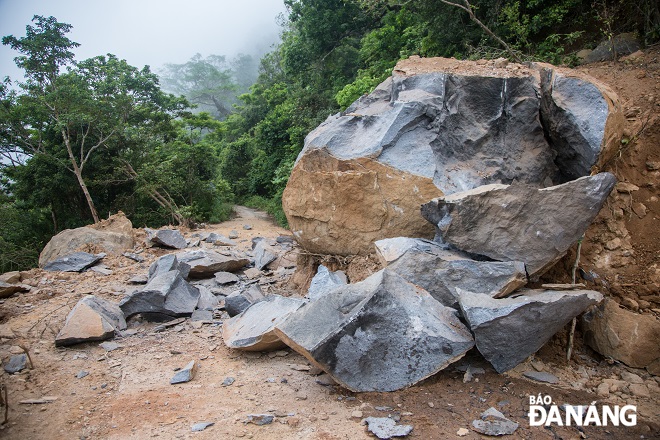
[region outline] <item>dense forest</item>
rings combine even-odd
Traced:
[[[367,0],[284,0],[288,10],[279,45],[259,60],[244,54],[229,60],[222,55],[194,56],[186,64],[167,64],[159,76],[147,67],[139,69],[110,54],[77,61],[72,52],[79,44],[66,37],[73,25],[59,22],[53,17],[35,16],[24,37],[5,36],[1,42],[17,52],[16,64],[25,71],[22,83],[5,78],[0,84],[0,272],[33,267],[44,244],[58,231],[94,222],[120,210],[127,214],[136,227],[220,221],[227,218],[234,202],[268,210],[283,224],[280,197],[306,134],[329,115],[342,110],[387,77],[398,60],[412,55],[466,58],[511,58],[574,65],[576,52],[624,32],[634,32],[644,46],[660,40],[660,11],[656,1],[598,0],[425,0],[413,1]]]

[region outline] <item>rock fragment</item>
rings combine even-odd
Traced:
[[[394,419],[387,417],[368,417],[362,420],[367,426],[368,431],[375,435],[379,439],[390,439],[394,437],[404,437],[410,434],[414,427],[410,425],[399,425]]]
[[[406,281],[395,273],[385,269],[360,282],[342,287],[306,305],[289,316],[287,320],[276,327],[277,334],[285,343],[325,370],[339,383],[352,391],[392,391],[412,385],[444,368],[464,355],[474,344],[471,334],[459,320],[455,310],[443,306],[422,289]]]
[[[212,422],[200,422],[191,426],[191,431],[194,432],[199,432],[203,431],[207,428],[214,425],[216,423]]]
[[[147,235],[146,241],[147,245],[176,249],[183,249],[187,247],[187,242],[181,233],[175,229],[168,229],[154,230],[149,228],[145,228]]]
[[[5,371],[10,374],[17,373],[28,367],[27,366],[28,360],[27,354],[23,353],[22,354],[12,355],[8,363],[3,366],[4,370]]]
[[[178,261],[188,264],[191,268],[189,274],[189,278],[212,278],[216,272],[224,271],[231,272],[235,272],[249,264],[249,259],[232,254],[226,255],[214,251],[204,250],[196,250],[177,254]]]
[[[528,283],[524,263],[517,261],[500,262],[488,261],[475,261],[465,254],[460,252],[446,249],[440,245],[430,240],[398,237],[376,241],[375,246],[381,263],[407,280],[425,289],[437,300],[446,306],[458,309],[458,299],[457,288],[486,294],[496,298],[505,296]]]
[[[248,423],[253,424],[260,426],[270,424],[274,421],[274,416],[270,414],[249,414],[247,418],[244,423]]]
[[[170,381],[170,384],[174,384],[185,383],[193,380],[197,370],[197,363],[193,360],[175,374]]]
[[[346,274],[342,271],[331,272],[325,265],[319,265],[316,275],[313,277],[306,297],[311,300],[315,300],[333,290],[334,288],[348,284]]]
[[[68,346],[83,342],[102,341],[114,337],[116,331],[126,330],[126,324],[123,312],[117,304],[96,297],[91,294],[82,298],[68,314],[63,327],[55,338],[55,346]]]
[[[229,238],[217,233],[213,232],[208,235],[204,240],[206,242],[211,243],[217,246],[234,246],[237,244]]]
[[[231,348],[252,351],[266,351],[275,350],[285,346],[274,331],[275,326],[281,323],[292,313],[302,307],[305,301],[295,298],[289,298],[278,295],[269,295],[264,299],[254,304],[243,312],[223,322],[222,335],[226,345]]]
[[[187,278],[190,271],[190,265],[184,262],[179,261],[175,254],[168,254],[161,257],[153,263],[150,266],[148,274],[149,274],[148,279],[150,280],[157,276],[173,270],[178,270],[183,278]]]
[[[58,258],[51,261],[44,265],[43,269],[47,271],[79,272],[81,272],[89,268],[104,258],[106,254],[98,254],[96,255],[85,252],[76,252]]]
[[[552,336],[575,317],[592,305],[599,303],[603,297],[599,292],[585,290],[567,291],[555,291],[522,289],[510,298],[494,299],[487,295],[469,292],[458,289],[460,306],[464,317],[473,333],[478,350],[493,366],[497,372],[502,373],[514,367],[541,348]]]
[[[616,182],[615,177],[609,173],[601,173],[594,176],[581,178],[561,185],[540,189],[524,184],[501,185],[494,184],[436,199],[422,206],[422,215],[437,227],[436,240],[472,254],[481,255],[500,261],[521,261],[525,263],[529,277],[535,279],[565,254],[568,249],[579,239],[596,216]]]
[[[523,376],[538,382],[546,383],[555,384],[559,383],[559,379],[552,374],[546,372],[534,371],[527,371],[523,373]]]
[[[159,320],[188,316],[192,314],[198,302],[200,294],[199,290],[184,280],[179,271],[174,270],[156,276],[141,290],[132,293],[123,298],[119,304],[127,319],[136,314],[142,314],[145,318]]]
[[[237,315],[248,309],[253,304],[262,300],[263,300],[264,296],[259,287],[255,285],[251,285],[250,287],[241,291],[237,291],[233,292],[225,298],[225,303],[224,307],[228,314],[232,317]]]
[[[0,298],[7,298],[12,296],[13,294],[21,292],[26,292],[30,290],[29,286],[18,284],[12,284],[0,281]]]
[[[223,285],[235,283],[239,281],[239,278],[235,274],[228,272],[221,271],[214,274],[215,280],[218,285]]]
[[[500,412],[492,407],[481,414],[481,419],[472,421],[473,430],[485,435],[494,436],[511,435],[518,429],[519,425],[516,423],[508,419]]]
[[[255,261],[255,267],[259,270],[263,270],[267,266],[278,258],[278,253],[274,249],[275,243],[268,239],[262,238],[256,242],[254,249]]]

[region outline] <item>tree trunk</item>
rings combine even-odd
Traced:
[[[100,221],[94,204],[90,194],[84,181],[81,170],[77,163],[75,158],[71,147],[70,140],[66,134],[65,130],[62,130],[62,135],[64,139],[67,150],[73,169],[73,173],[74,173],[83,192],[87,202],[95,224]]]

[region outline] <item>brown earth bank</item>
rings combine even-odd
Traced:
[[[362,418],[392,416],[414,428],[408,438],[429,439],[486,438],[471,429],[473,421],[491,406],[521,426],[510,438],[541,439],[617,439],[660,438],[660,378],[600,356],[582,344],[579,329],[572,361],[566,362],[567,331],[562,331],[535,355],[509,373],[497,374],[474,350],[455,365],[410,388],[392,393],[353,393],[331,383],[325,375],[317,376],[305,358],[288,349],[269,353],[248,353],[227,349],[222,340],[220,326],[187,321],[158,331],[156,324],[131,320],[127,337],[114,339],[122,348],[108,352],[97,343],[82,344],[69,348],[55,348],[54,339],[72,306],[88,293],[115,302],[136,288],[127,283],[136,274],[145,274],[152,262],[169,251],[155,248],[145,249],[139,236],[137,248],[146,259],[142,264],[121,256],[109,256],[103,261],[113,272],[110,276],[90,271],[79,274],[45,272],[36,268],[23,275],[23,282],[33,286],[32,290],[0,301],[0,357],[5,363],[11,355],[28,349],[34,367],[12,375],[3,372],[2,380],[8,392],[8,423],[0,427],[0,439],[133,439],[156,438],[352,439],[373,438],[361,423]],[[580,264],[589,287],[608,295],[625,307],[645,314],[660,315],[658,214],[658,180],[660,176],[660,52],[657,47],[639,56],[615,62],[593,64],[579,68],[615,89],[625,108],[628,126],[620,151],[604,168],[632,186],[618,186],[585,237]],[[528,418],[530,396],[550,396],[555,404],[637,405],[637,424],[633,427],[563,426],[531,427]],[[349,279],[355,283],[378,268],[373,259],[300,255],[299,265],[308,267],[290,279],[273,277],[263,290],[284,295],[300,295],[300,287],[308,285],[315,266],[323,260],[332,270],[347,266]],[[208,225],[203,232],[239,232],[238,247],[250,250],[252,237],[275,237],[289,232],[274,225],[264,214],[237,206],[237,218],[219,225]],[[561,282],[570,281],[570,269],[575,259],[574,251],[545,276],[544,281]],[[199,361],[199,371],[192,382],[170,386],[175,371],[193,360]],[[524,378],[522,372],[547,371],[560,379],[557,385],[542,384]],[[249,414],[274,414],[274,423],[262,426],[245,423]],[[464,372],[467,366],[484,368],[469,381]],[[201,432],[191,432],[191,426],[199,422],[215,423]],[[49,402],[37,404],[19,403],[32,398]],[[236,379],[229,387],[222,384],[228,376]],[[462,428],[468,431],[461,437],[457,434]],[[188,239],[194,231],[183,231]]]

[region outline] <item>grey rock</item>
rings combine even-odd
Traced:
[[[235,382],[235,378],[231,377],[226,377],[223,381],[221,385],[225,387],[230,386]]]
[[[456,311],[443,306],[422,289],[406,281],[395,273],[385,269],[358,283],[346,285],[302,307],[276,328],[277,334],[286,344],[306,357],[312,359],[339,383],[352,391],[394,391],[414,384],[421,380],[434,374],[462,357],[474,344],[471,334],[459,320]]]
[[[122,348],[123,346],[115,342],[109,341],[107,341],[100,344],[99,345],[100,347],[109,352],[112,351]]]
[[[183,249],[187,247],[187,243],[184,237],[178,230],[174,229],[154,230],[149,228],[145,228],[147,235],[146,241],[148,245],[177,249]]]
[[[206,287],[202,285],[198,285],[197,287],[200,293],[196,309],[201,310],[208,310],[213,311],[219,302],[219,299]]]
[[[210,322],[214,320],[214,314],[212,310],[201,310],[197,309],[193,311],[193,312],[190,319],[191,321],[195,321]]]
[[[592,305],[599,303],[604,298],[599,292],[585,290],[567,291],[555,291],[522,289],[510,298],[494,299],[487,295],[469,292],[458,289],[460,305],[463,315],[474,335],[478,350],[493,366],[497,372],[501,373],[513,368],[539,349],[558,331],[574,318]]]
[[[88,376],[90,373],[88,371],[82,370],[78,372],[75,377],[78,379],[81,379]]]
[[[559,379],[555,376],[551,374],[546,372],[532,371],[527,371],[523,373],[523,376],[533,380],[539,382],[555,384],[559,383]]]
[[[249,414],[246,419],[245,424],[249,423],[261,426],[269,424],[273,422],[274,418],[274,416],[269,414]]]
[[[140,256],[139,254],[126,252],[122,254],[123,256],[132,260],[136,262],[140,263],[144,262],[144,257]]]
[[[562,257],[570,247],[579,239],[596,216],[616,182],[615,177],[609,173],[601,173],[594,176],[581,178],[558,186],[542,189],[523,184],[503,185],[490,185],[436,199],[422,206],[422,215],[437,227],[436,241],[453,246],[463,251],[501,261],[523,261],[530,278],[535,279]]]
[[[199,432],[203,431],[207,428],[214,425],[216,423],[212,422],[200,422],[191,426],[191,431],[194,432]]]
[[[398,425],[394,419],[387,417],[368,417],[362,420],[368,425],[368,430],[378,438],[381,439],[390,439],[394,437],[404,437],[408,435],[412,432],[414,426],[408,425]]]
[[[85,342],[102,341],[114,337],[115,333],[126,329],[126,324],[123,312],[117,304],[96,297],[91,294],[82,298],[68,314],[63,327],[55,338],[55,346],[67,346]]]
[[[91,267],[90,270],[97,273],[107,276],[112,274],[114,272],[107,267],[103,265],[97,265]]]
[[[217,246],[234,246],[237,244],[229,238],[217,233],[213,232],[208,235],[204,240],[206,242],[211,243]]]
[[[407,280],[425,289],[437,300],[446,306],[458,309],[458,298],[456,288],[482,293],[496,298],[503,297],[528,283],[524,263],[517,261],[500,262],[488,261],[475,261],[465,254],[460,252],[446,249],[442,246],[429,240],[397,237],[396,238],[380,240],[375,243],[377,254],[380,258],[381,263]]]
[[[119,305],[127,318],[139,313],[148,319],[162,319],[166,317],[179,317],[190,316],[197,305],[200,295],[199,290],[185,281],[178,270],[174,270],[153,277],[150,281],[142,290],[134,292],[122,299]]]
[[[28,360],[27,354],[23,353],[22,354],[12,355],[8,363],[3,366],[4,370],[8,373],[11,374],[19,372],[26,368]]]
[[[511,435],[518,429],[519,425],[516,423],[508,419],[500,412],[492,407],[481,414],[481,420],[473,420],[472,425],[474,430],[482,434],[493,436]]]
[[[174,384],[185,383],[193,380],[197,370],[197,363],[193,360],[175,374],[170,381],[170,384]]]
[[[243,227],[244,230],[251,230],[252,228],[253,227],[249,224],[244,224]]]
[[[277,259],[278,255],[274,248],[274,244],[271,240],[265,239],[261,239],[256,242],[256,246],[254,248],[255,264],[255,268],[262,270],[271,263]]]
[[[206,250],[195,250],[177,254],[178,260],[187,264],[191,267],[188,278],[212,278],[216,272],[224,271],[235,272],[249,264],[249,260],[244,257],[234,255],[236,254],[225,255],[218,252]]]
[[[238,276],[232,273],[221,271],[223,272],[218,272],[214,274],[215,280],[218,285],[223,285],[235,283],[239,281],[239,280]]]
[[[615,36],[602,42],[584,58],[584,63],[591,63],[616,59],[614,58],[630,54],[640,50],[641,46],[634,34],[630,33],[623,33]]]
[[[290,298],[277,295],[269,295],[265,299],[254,304],[243,312],[223,322],[222,333],[225,344],[230,348],[251,351],[268,351],[278,349],[285,346],[274,331],[275,326],[283,322],[287,317],[305,304],[304,300],[296,298]]]
[[[238,239],[239,237],[239,235],[237,231],[233,230],[229,232],[228,238],[231,239]]]
[[[136,275],[131,278],[128,281],[129,284],[136,284],[140,285],[147,284],[149,280],[148,276],[146,275]]]
[[[99,262],[106,254],[98,254],[96,255],[85,252],[76,252],[58,258],[51,261],[44,265],[43,269],[47,271],[81,272]]]
[[[313,277],[306,297],[311,300],[315,300],[323,296],[334,289],[334,288],[348,284],[348,281],[345,273],[342,271],[331,272],[325,265],[319,265],[316,275]]]
[[[183,278],[187,278],[190,271],[190,265],[187,264],[178,260],[176,254],[168,254],[161,257],[152,264],[149,269],[149,281],[156,276],[175,270],[178,270]]]
[[[29,286],[24,285],[20,284],[12,284],[0,281],[0,298],[7,298],[18,292],[26,292],[30,290]]]
[[[250,287],[241,291],[237,291],[233,292],[225,298],[225,305],[224,307],[230,317],[236,316],[249,308],[253,304],[264,299],[264,296],[259,287],[255,285],[251,285]]]

